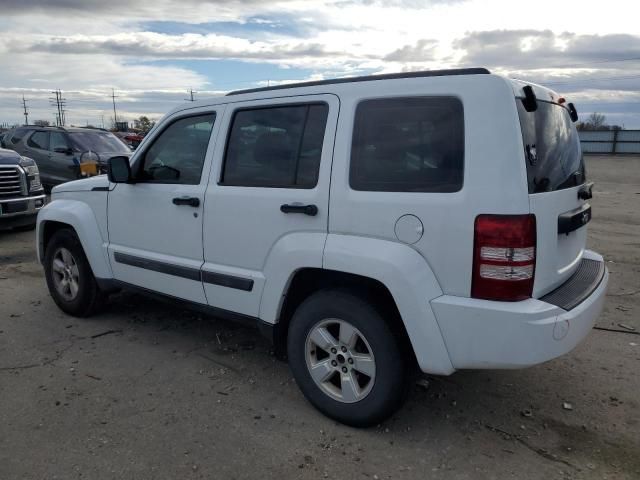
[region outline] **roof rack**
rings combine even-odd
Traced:
[[[346,83],[359,82],[382,80],[427,77],[469,75],[488,74],[492,73],[488,69],[484,68],[462,68],[460,69],[449,69],[408,72],[351,77],[286,84],[248,89],[238,90],[227,93],[227,96],[234,95],[275,90],[304,87]]]

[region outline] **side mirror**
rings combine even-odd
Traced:
[[[132,183],[132,178],[131,169],[128,156],[117,156],[109,159],[108,162],[108,178],[111,183]]]
[[[62,153],[67,155],[71,155],[72,153],[72,149],[67,147],[56,147],[55,149],[54,147],[54,152],[58,153]]]

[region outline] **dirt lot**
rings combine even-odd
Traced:
[[[576,478],[639,479],[640,475],[640,233],[640,158],[588,157],[589,176],[595,181],[594,219],[590,227],[590,247],[605,254],[611,274],[607,306],[597,326],[619,331],[593,330],[586,342],[566,357],[523,371],[464,371],[445,378],[430,376],[428,388],[416,385],[406,406],[391,420],[376,428],[357,430],[334,423],[317,413],[304,399],[292,379],[287,365],[273,358],[269,346],[257,332],[130,294],[120,294],[102,314],[83,321],[62,314],[49,298],[40,266],[35,261],[32,233],[0,233],[0,479],[119,479],[274,478],[433,479]]]

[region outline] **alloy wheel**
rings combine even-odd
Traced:
[[[52,268],[52,275],[55,288],[62,298],[67,301],[72,301],[77,297],[79,289],[79,270],[76,260],[68,249],[61,247],[55,253],[53,257]]]
[[[369,343],[361,331],[346,321],[339,319],[323,319],[312,328],[307,336],[305,348],[307,368],[316,385],[326,394],[332,398],[344,403],[353,403],[364,399],[370,392],[374,384],[376,372],[376,367],[374,355]]]

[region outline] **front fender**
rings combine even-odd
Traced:
[[[431,308],[430,301],[442,295],[442,291],[430,267],[423,257],[412,248],[404,244],[381,239],[334,234],[329,234],[324,248],[323,268],[360,275],[377,280],[387,287],[395,301],[407,332],[420,367],[422,371],[435,374],[451,374],[454,370],[436,318]]]
[[[38,260],[42,263],[44,259],[44,225],[48,222],[55,222],[67,224],[74,229],[82,245],[95,277],[102,279],[109,279],[113,277],[107,254],[107,240],[103,238],[93,211],[89,205],[81,201],[66,199],[58,199],[53,201],[40,210],[38,214],[36,231]]]

